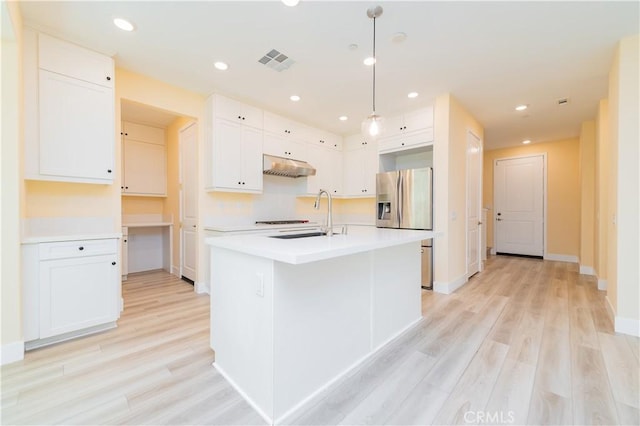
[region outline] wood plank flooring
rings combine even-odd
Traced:
[[[485,270],[452,296],[423,291],[423,320],[302,409],[288,423],[301,425],[370,424],[416,425],[441,424],[640,424],[640,338],[614,334],[603,294],[592,277],[579,275],[575,264],[509,257],[490,257]],[[209,347],[209,296],[195,294],[191,285],[161,271],[130,275],[122,288],[126,306],[117,329],[29,352],[24,361],[1,367],[1,424],[264,424],[264,422],[211,365],[215,356]]]

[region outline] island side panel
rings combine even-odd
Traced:
[[[296,265],[274,262],[274,269],[274,328],[274,419],[279,418],[365,357],[370,351],[371,285],[371,251],[322,261]]]
[[[210,335],[211,347],[215,353],[214,365],[253,406],[261,415],[269,420],[273,418],[273,261],[271,260],[211,246],[210,285],[211,322]]]
[[[397,336],[421,318],[421,245],[419,241],[388,248],[374,250],[373,255],[372,319],[372,349],[375,350]]]

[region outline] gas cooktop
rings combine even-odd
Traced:
[[[257,225],[277,225],[298,224],[302,224],[309,223],[309,220],[304,219],[306,220],[278,220],[256,221],[255,224]]]

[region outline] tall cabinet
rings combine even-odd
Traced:
[[[122,154],[123,172],[121,190],[123,195],[152,196],[167,196],[167,155],[165,129],[126,121],[122,124],[122,135],[123,145]]]
[[[107,184],[113,183],[115,173],[114,72],[114,66],[112,58],[26,28],[24,34],[24,55],[23,69],[25,82],[24,103],[26,121],[34,125],[25,126],[25,179]]]

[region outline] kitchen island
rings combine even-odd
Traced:
[[[430,231],[395,230],[356,226],[350,227],[347,234],[286,239],[273,238],[287,234],[277,233],[208,238],[206,242],[211,246],[211,346],[215,353],[215,366],[269,423],[279,423],[350,370],[421,319],[420,266],[420,240],[434,237]]]

